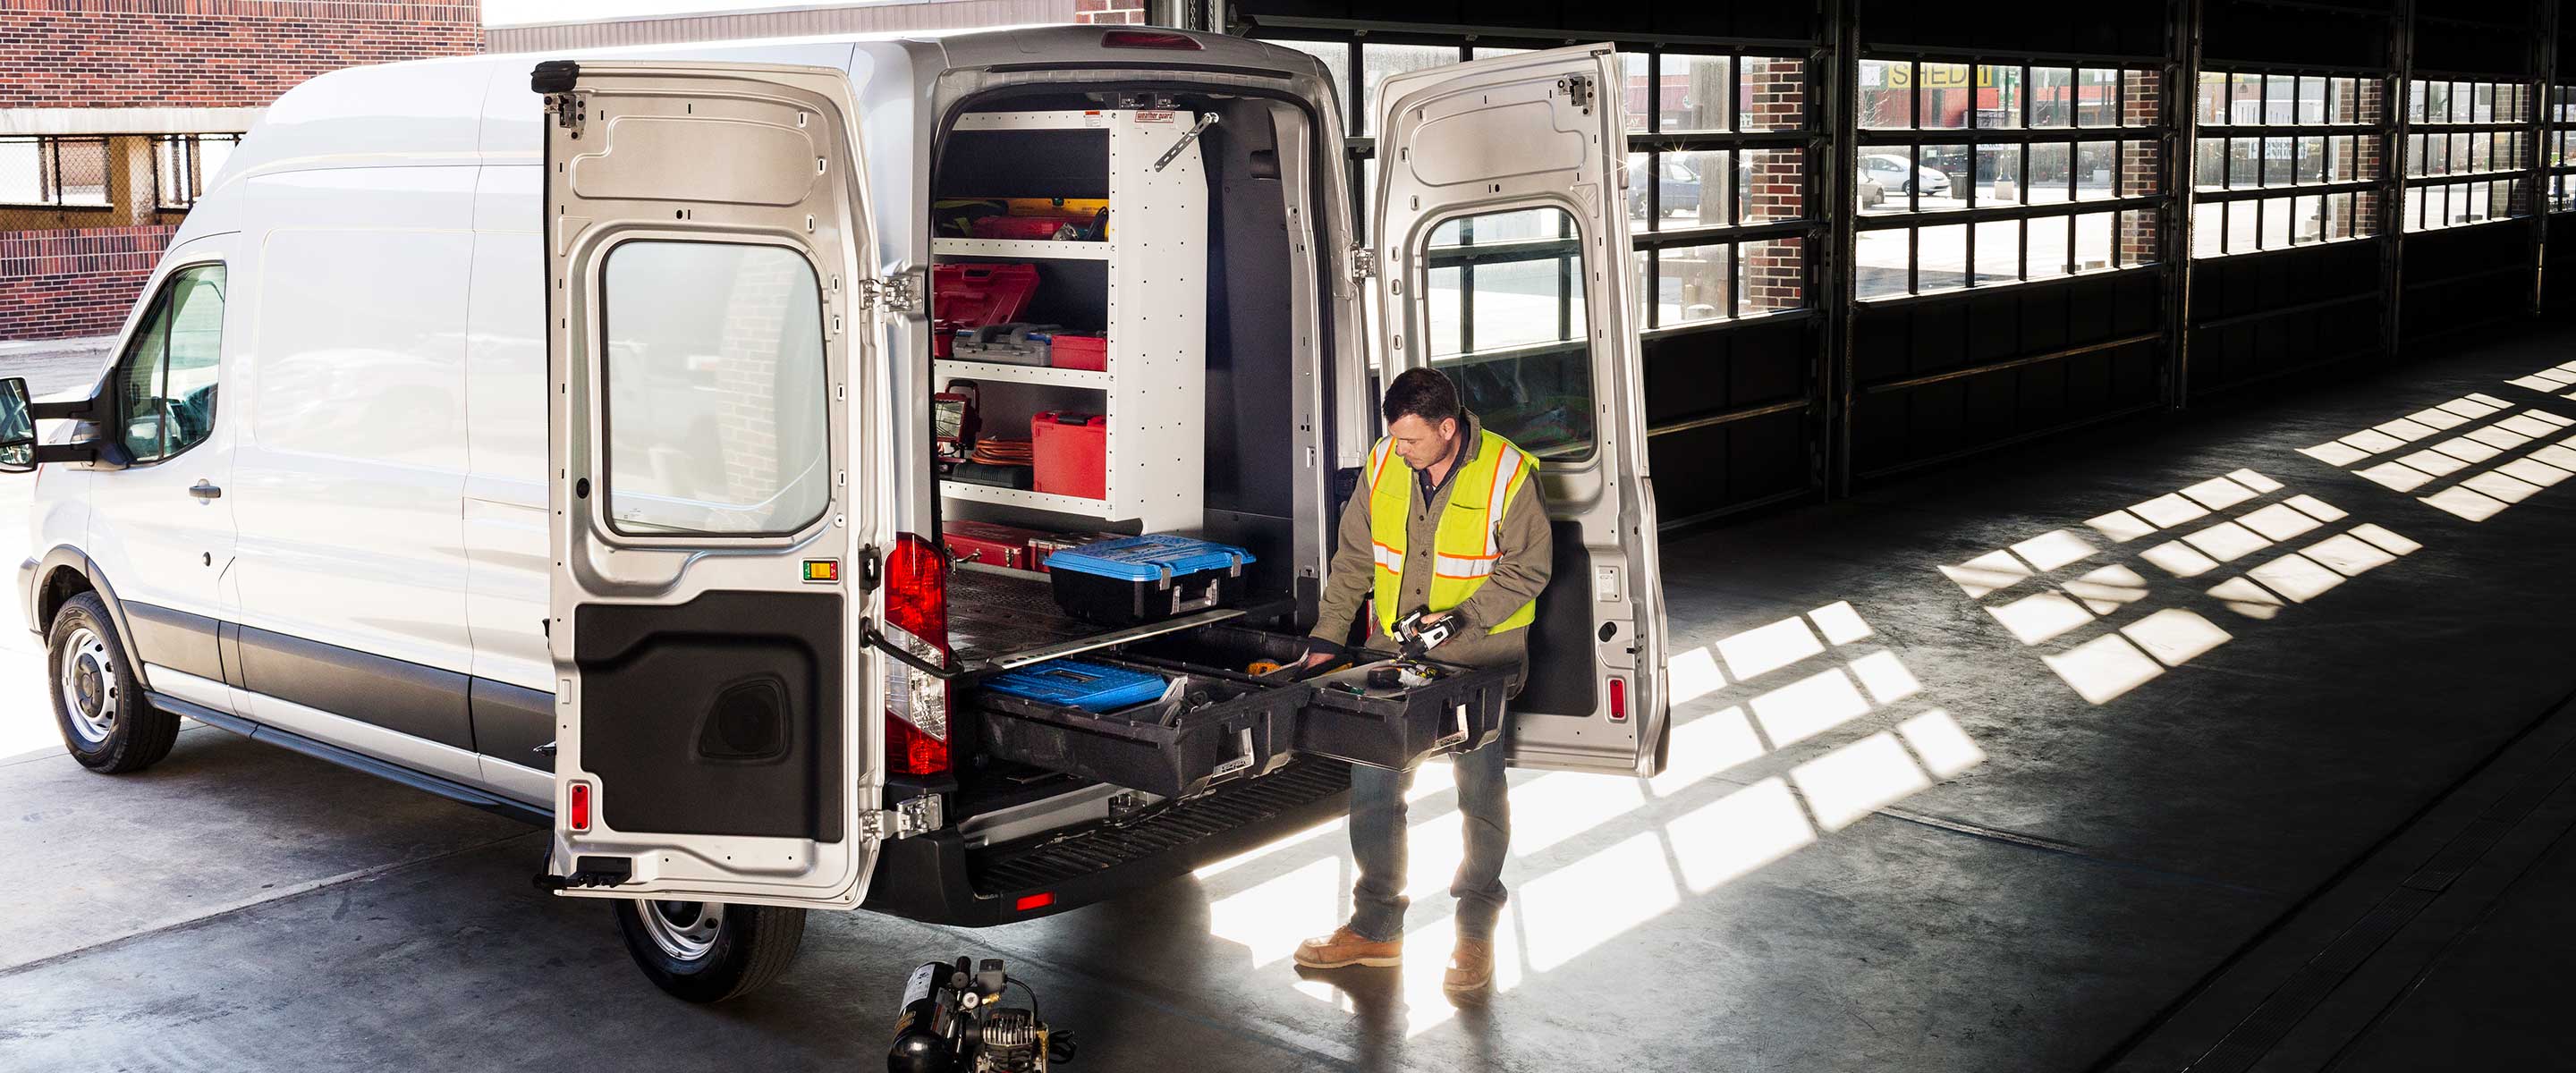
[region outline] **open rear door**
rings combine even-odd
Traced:
[[[869,220],[850,87],[843,72],[825,68],[689,63],[556,63],[539,66],[533,88],[546,95],[552,585],[548,632],[555,672],[558,754],[552,872],[575,894],[847,908],[862,900],[888,818],[879,813],[881,684],[860,657],[859,626],[872,595],[857,579],[887,511],[881,501],[886,464],[872,326]]]
[[[1631,320],[1628,224],[1620,191],[1625,145],[1622,69],[1609,45],[1554,50],[1390,76],[1379,94],[1380,189],[1374,192],[1375,296],[1389,316],[1377,329],[1386,374],[1426,364],[1450,373],[1484,424],[1538,457],[1556,544],[1554,574],[1531,638],[1532,667],[1509,731],[1513,763],[1520,766],[1611,772],[1660,771],[1668,730],[1663,667],[1664,629],[1637,342]]]

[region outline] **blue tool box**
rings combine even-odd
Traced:
[[[1256,559],[1246,548],[1192,538],[1156,534],[1112,539],[1056,552],[1046,559],[1055,597],[1068,612],[1091,621],[1112,625],[1142,623],[1238,602],[1244,587],[1243,567]]]
[[[1077,660],[1055,660],[1007,672],[984,681],[983,687],[991,691],[1094,712],[1112,711],[1155,700],[1163,695],[1168,680],[1162,675],[1130,668]]]

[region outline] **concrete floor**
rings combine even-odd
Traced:
[[[874,1068],[910,965],[960,954],[1003,957],[1041,989],[1046,1019],[1082,1034],[1080,1069],[2372,1069],[2511,1065],[2510,1054],[2567,1054],[2576,1037],[2542,980],[2575,953],[2557,924],[2576,870],[2576,714],[2568,644],[2576,619],[2576,490],[2499,481],[2576,428],[2576,402],[2513,381],[2576,356],[2576,330],[2430,347],[2439,359],[2349,386],[2081,435],[1952,468],[1827,507],[1791,511],[1666,544],[1678,720],[1671,771],[1656,780],[1520,773],[1499,992],[1483,1009],[1454,1009],[1437,994],[1457,822],[1440,764],[1417,787],[1413,962],[1398,971],[1305,978],[1288,964],[1289,947],[1345,912],[1351,863],[1336,824],[1121,901],[972,933],[859,915],[817,915],[796,969],[774,989],[713,1010],[664,1000],[629,964],[603,908],[534,893],[542,837],[508,822],[193,725],[167,763],[137,777],[91,777],[51,748],[32,645],[0,630],[1,755],[0,806],[0,888],[17,905],[0,965],[0,1069],[229,1068]],[[2422,456],[2412,478],[2382,463],[2460,435],[2510,442],[2508,421],[2550,433],[2465,467]],[[2441,431],[2389,421],[2476,394],[2508,404]],[[2383,424],[2412,444],[2352,435]]]

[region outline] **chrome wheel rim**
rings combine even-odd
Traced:
[[[85,626],[74,628],[66,638],[59,668],[59,688],[69,727],[83,745],[93,747],[103,744],[115,731],[120,705],[113,651],[95,629]]]
[[[639,901],[635,907],[646,933],[665,955],[681,961],[695,961],[704,958],[712,951],[721,929],[724,906],[719,902]]]

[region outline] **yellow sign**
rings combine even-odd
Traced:
[[[1921,65],[1923,75],[1922,84],[1926,89],[1995,88],[1998,69],[2010,74],[2018,70],[1960,64],[1925,63]],[[1914,85],[1913,73],[1914,65],[1901,62],[1891,62],[1887,68],[1889,88],[1908,88]]]

